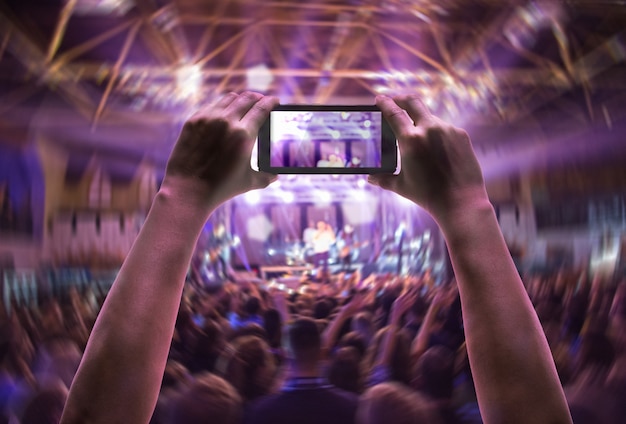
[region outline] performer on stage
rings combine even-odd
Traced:
[[[313,240],[317,230],[316,226],[313,220],[310,220],[307,228],[304,229],[302,237],[303,242],[304,256],[305,259],[309,258],[313,253]]]
[[[235,244],[233,240],[226,230],[224,223],[220,223],[215,225],[209,237],[208,244],[209,261],[208,266],[212,268],[216,279],[223,281],[229,278],[230,247]]]
[[[354,229],[351,225],[347,224],[343,228],[339,233],[337,239],[337,244],[339,260],[342,266],[341,271],[349,271],[351,267],[353,254],[358,245],[358,243]]]
[[[314,264],[317,266],[322,263],[324,273],[327,272],[330,247],[334,244],[336,239],[334,231],[330,225],[322,220],[317,223],[317,229],[313,237]]]

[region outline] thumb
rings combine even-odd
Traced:
[[[265,188],[278,179],[277,175],[261,172],[250,170],[253,174],[253,180],[251,189],[263,189]]]
[[[394,175],[384,174],[378,174],[374,175],[369,175],[368,180],[369,183],[380,187],[384,189],[393,191],[395,186],[396,180],[398,176]]]

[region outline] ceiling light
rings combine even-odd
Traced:
[[[273,75],[268,67],[264,64],[260,64],[255,66],[248,69],[246,73],[247,86],[249,90],[261,92],[267,92],[274,78]]]

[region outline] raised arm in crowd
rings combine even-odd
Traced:
[[[279,101],[275,98],[248,92],[241,94],[230,94],[195,114],[184,126],[169,159],[164,180],[139,235],[125,261],[97,319],[63,413],[62,423],[149,423],[158,397],[188,267],[196,241],[207,219],[218,206],[235,196],[250,190],[266,187],[276,177],[250,169],[250,156],[259,128]],[[438,223],[445,237],[456,276],[461,301],[468,354],[482,416],[485,423],[567,423],[572,421],[544,333],[508,251],[486,192],[482,174],[467,134],[433,116],[416,96],[393,97],[378,97],[377,103],[398,139],[402,162],[400,175],[371,175],[370,182],[408,198],[428,211]],[[399,304],[392,317],[392,325],[397,325],[400,314],[409,307]],[[385,344],[379,360],[385,362],[392,345]],[[327,333],[326,348],[336,336],[336,328]]]

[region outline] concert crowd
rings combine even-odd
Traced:
[[[197,114],[185,126],[168,162],[165,178],[140,233],[108,294],[91,287],[46,300],[38,310],[16,305],[4,311],[0,331],[0,403],[3,423],[150,422],[154,424],[229,423],[395,423],[564,422],[587,423],[620,423],[626,415],[623,400],[626,394],[626,280],[607,279],[583,270],[565,269],[520,277],[507,250],[467,134],[433,116],[416,96],[378,97],[376,102],[398,136],[403,168],[398,176],[370,176],[370,181],[419,203],[435,218],[445,236],[456,277],[437,285],[427,273],[415,276],[342,274],[330,275],[325,266],[318,282],[303,281],[292,293],[269,281],[246,280],[225,283],[222,287],[209,289],[188,273],[195,240],[214,208],[238,194],[269,185],[274,177],[253,172],[248,161],[256,132],[278,100],[253,93],[230,94]]]
[[[307,417],[298,417],[298,400],[281,395],[288,380],[288,371],[292,360],[289,344],[298,343],[320,354],[310,384],[341,394],[341,405],[326,405],[319,393],[308,399],[319,403],[318,409],[336,411],[335,422],[352,422],[359,406],[370,411],[369,422],[481,423],[466,350],[459,297],[454,281],[437,287],[429,276],[403,277],[374,274],[362,280],[358,272],[328,276],[325,285],[305,281],[291,294],[275,285],[262,280],[229,282],[219,289],[207,289],[196,281],[188,280],[180,306],[153,424],[179,424],[205,422],[271,422],[272,414],[291,413],[295,422],[306,422]],[[578,270],[561,270],[557,272],[524,276],[524,281],[544,329],[576,423],[620,423],[626,415],[623,402],[626,390],[626,280],[615,286]],[[82,292],[72,289],[64,297],[47,299],[39,309],[18,306],[9,318],[3,310],[1,333],[2,377],[0,387],[3,423],[57,423],[91,328],[105,295],[92,286]],[[391,335],[389,322],[399,318],[400,328]],[[416,405],[422,406],[420,413],[428,410],[431,415],[416,415]]]

